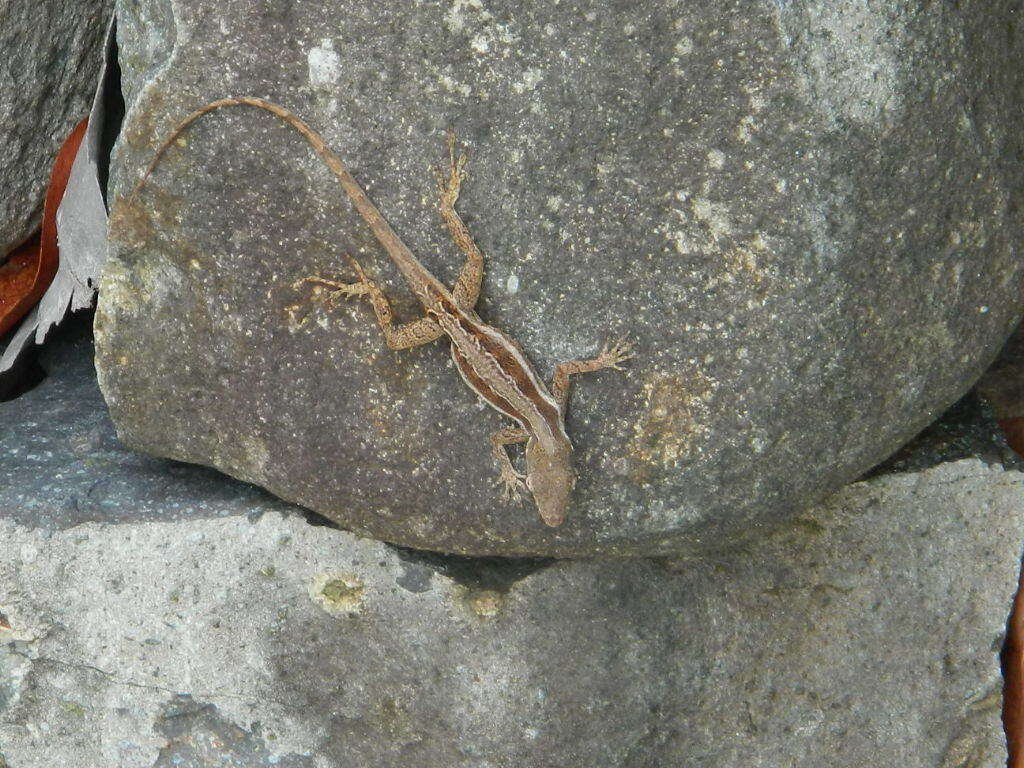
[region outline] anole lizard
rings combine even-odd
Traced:
[[[594,359],[561,363],[555,369],[550,390],[544,385],[518,343],[499,330],[483,322],[473,310],[480,292],[485,259],[454,207],[465,175],[465,156],[456,159],[453,134],[449,138],[450,172],[447,179],[441,178],[441,214],[453,238],[467,259],[451,291],[417,260],[337,156],[327,146],[323,139],[295,114],[275,104],[253,97],[231,97],[211,102],[186,116],[161,144],[128,199],[137,194],[167,149],[189,124],[201,116],[222,107],[244,104],[275,114],[303,135],[331,170],[357,210],[404,277],[408,285],[425,310],[425,317],[396,327],[388,299],[378,285],[367,276],[358,262],[349,255],[360,281],[354,283],[340,283],[317,277],[302,280],[321,284],[345,296],[368,296],[388,347],[399,350],[431,342],[446,334],[450,338],[452,359],[467,385],[491,406],[520,425],[496,431],[490,440],[506,498],[515,498],[523,482],[532,493],[543,521],[550,526],[562,525],[576,477],[572,459],[572,446],[564,425],[571,375],[608,368],[620,369],[618,364],[632,356],[628,343],[607,344]],[[505,446],[525,441],[526,475],[516,472]]]

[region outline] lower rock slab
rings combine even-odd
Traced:
[[[277,513],[171,522],[89,523],[54,532],[0,519],[0,763],[15,768],[67,766],[282,766],[289,768],[576,766],[800,766],[1003,767],[998,653],[1015,584],[1024,522],[1024,476],[968,460],[854,485],[746,551],[724,560],[500,563],[420,556]]]

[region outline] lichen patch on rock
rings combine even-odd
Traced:
[[[339,574],[321,573],[314,577],[310,589],[310,593],[314,600],[330,613],[339,614],[354,614],[359,613],[363,610],[365,586],[361,580],[352,574]]]

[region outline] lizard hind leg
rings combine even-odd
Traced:
[[[464,152],[457,154],[457,139],[454,129],[449,128],[447,135],[447,145],[449,157],[449,165],[446,173],[439,169],[437,174],[442,195],[442,201],[453,207],[459,196],[462,184],[466,178],[466,168],[468,161],[467,156]]]
[[[387,296],[374,280],[368,277],[358,260],[349,254],[345,254],[359,277],[359,281],[349,285],[362,287],[352,289],[351,295],[364,295],[369,298],[386,344],[390,349],[399,350],[414,347],[433,341],[443,335],[441,328],[432,318],[425,316],[417,320],[401,325],[395,325],[394,314]]]
[[[324,303],[331,306],[338,297],[350,298],[364,296],[369,292],[363,281],[352,283],[340,282],[319,276],[307,276],[296,281],[291,285],[294,289],[298,290],[308,283],[317,288],[324,288],[328,290],[328,295]]]
[[[344,298],[360,297],[370,295],[375,288],[379,293],[379,288],[367,277],[360,264],[351,255],[346,253],[345,257],[351,261],[357,273],[359,280],[355,282],[341,282],[318,276],[308,276],[295,281],[292,285],[293,289],[298,290],[307,283],[320,288],[326,288],[329,293],[324,303],[327,308],[331,309],[339,297]]]

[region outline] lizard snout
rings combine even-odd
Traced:
[[[572,493],[576,480],[576,475],[572,465],[572,455],[570,446],[549,453],[543,450],[540,445],[531,441],[526,450],[527,473],[526,484],[533,496],[542,520],[549,526],[558,527],[564,522]]]

